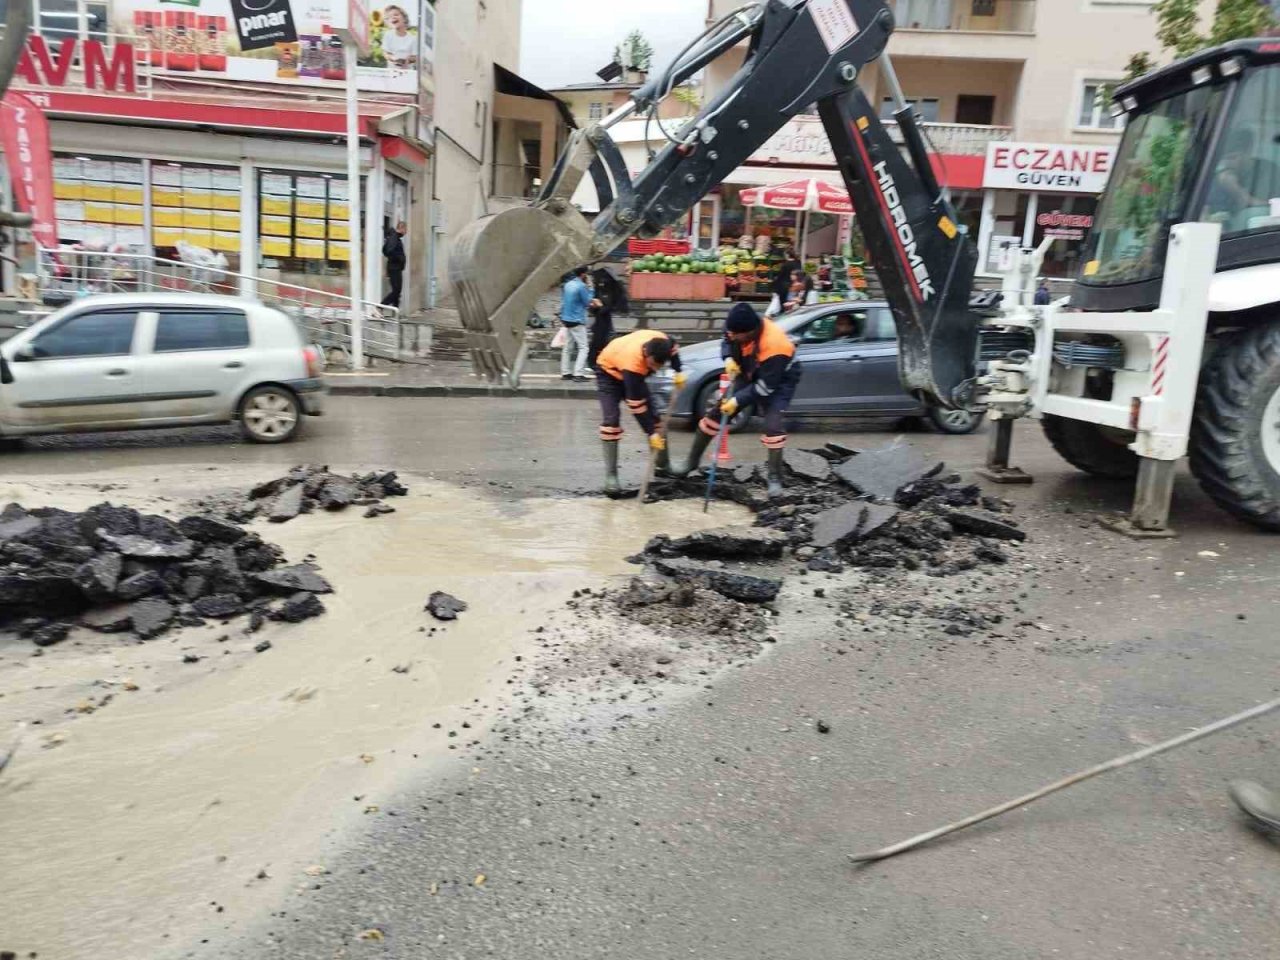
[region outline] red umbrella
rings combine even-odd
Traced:
[[[741,191],[740,200],[744,206],[759,206],[781,209],[816,211],[841,215],[852,215],[854,211],[847,191],[825,181],[809,178],[768,186],[749,188]]]
[[[740,202],[745,206],[754,206],[803,211],[815,211],[844,216],[854,215],[853,206],[846,191],[826,181],[810,178],[775,185],[749,188],[740,192]],[[801,234],[801,261],[803,262],[805,245],[807,238],[807,216],[806,228]]]

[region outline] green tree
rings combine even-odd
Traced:
[[[654,50],[651,45],[644,36],[642,32],[637,29],[632,31],[614,50],[614,60],[627,69],[647,72],[651,68]]]
[[[1180,59],[1203,49],[1237,39],[1259,36],[1276,26],[1276,18],[1267,0],[1218,0],[1211,21],[1205,31],[1198,9],[1198,0],[1158,0],[1151,8],[1157,19],[1156,37],[1164,53],[1170,54],[1173,59]],[[1157,59],[1150,54],[1142,52],[1133,56],[1128,64],[1127,79],[1135,78],[1157,67]]]

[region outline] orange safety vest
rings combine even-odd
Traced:
[[[631,372],[643,377],[649,376],[650,372],[648,361],[644,354],[644,346],[654,339],[668,339],[667,335],[659,330],[638,330],[612,340],[598,355],[597,366],[607,374],[619,380],[623,379],[623,372]]]
[[[742,345],[740,349],[744,359],[752,359],[758,365],[775,356],[793,357],[796,351],[796,346],[782,329],[768,317],[762,320],[762,329],[759,337]]]

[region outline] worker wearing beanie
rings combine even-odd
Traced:
[[[605,493],[613,495],[621,491],[618,476],[619,443],[623,434],[620,419],[620,407],[624,400],[642,430],[648,435],[650,447],[657,455],[656,468],[670,473],[666,438],[658,431],[646,378],[669,363],[675,373],[675,386],[678,391],[685,383],[675,341],[660,331],[642,329],[612,340],[601,351],[597,359],[597,397],[603,414],[599,431],[603,445],[606,467]]]
[[[796,348],[783,329],[768,318],[762,320],[748,303],[738,303],[731,308],[725,322],[725,338],[721,348],[726,370],[733,382],[730,391],[720,404],[707,410],[700,423],[684,474],[696,469],[706,448],[718,432],[721,414],[731,418],[741,410],[753,408],[764,417],[764,432],[761,439],[768,456],[768,493],[775,497],[782,491],[782,458],[787,439],[784,418],[801,376],[801,366],[795,357]]]

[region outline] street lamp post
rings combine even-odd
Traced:
[[[360,151],[357,75],[357,44],[348,36],[343,42],[346,80],[346,122],[349,224],[349,265],[351,360],[353,370],[362,370],[365,364],[363,338],[362,254],[363,244],[361,229]]]

